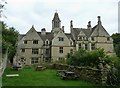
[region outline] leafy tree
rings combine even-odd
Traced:
[[[120,33],[115,33],[117,34],[112,34],[112,36],[111,36],[113,39],[114,50],[115,50],[117,56],[120,57]]]
[[[11,63],[13,62],[13,58],[15,54],[16,48],[15,43],[16,45],[17,38],[19,33],[17,33],[19,32],[14,29],[16,28],[10,27],[9,28],[6,26],[7,25],[2,22],[2,27],[3,25],[2,30],[2,52],[4,55],[8,47],[8,57]]]

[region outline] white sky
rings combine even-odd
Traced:
[[[73,20],[73,26],[76,27],[82,28],[86,28],[87,26],[88,21],[91,21],[92,27],[96,25],[97,23],[97,16],[101,16],[102,23],[106,30],[111,34],[118,32],[118,1],[120,0],[5,0],[9,3],[5,6],[6,10],[4,12],[7,18],[5,19],[4,17],[4,21],[8,24],[7,25],[11,27],[12,26],[16,28],[21,34],[25,34],[31,27],[33,25],[34,25],[36,30],[40,32],[42,28],[46,28],[47,31],[51,31],[52,27],[52,20],[55,12],[57,11],[61,20],[61,25],[64,26],[65,26],[65,32],[70,32],[70,20]]]

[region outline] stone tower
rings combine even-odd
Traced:
[[[61,19],[60,21],[59,16],[57,12],[55,12],[54,17],[52,21],[52,32],[55,33],[55,34],[59,32],[61,28]]]

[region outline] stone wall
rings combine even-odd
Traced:
[[[53,68],[59,70],[63,70],[74,71],[76,75],[78,75],[80,79],[87,81],[92,82],[99,84],[101,84],[105,85],[107,81],[107,71],[104,69],[96,69],[88,67],[81,67],[71,66],[63,64],[53,64]]]

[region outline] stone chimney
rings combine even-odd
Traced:
[[[64,26],[62,26],[62,30],[64,33]]]
[[[87,29],[91,29],[91,21],[89,21],[87,27]]]
[[[98,24],[101,24],[101,17],[100,16],[96,17],[98,18]]]
[[[70,23],[70,27],[73,28],[73,21],[71,19]]]
[[[41,30],[41,35],[46,35],[46,29],[44,28],[42,29]]]

